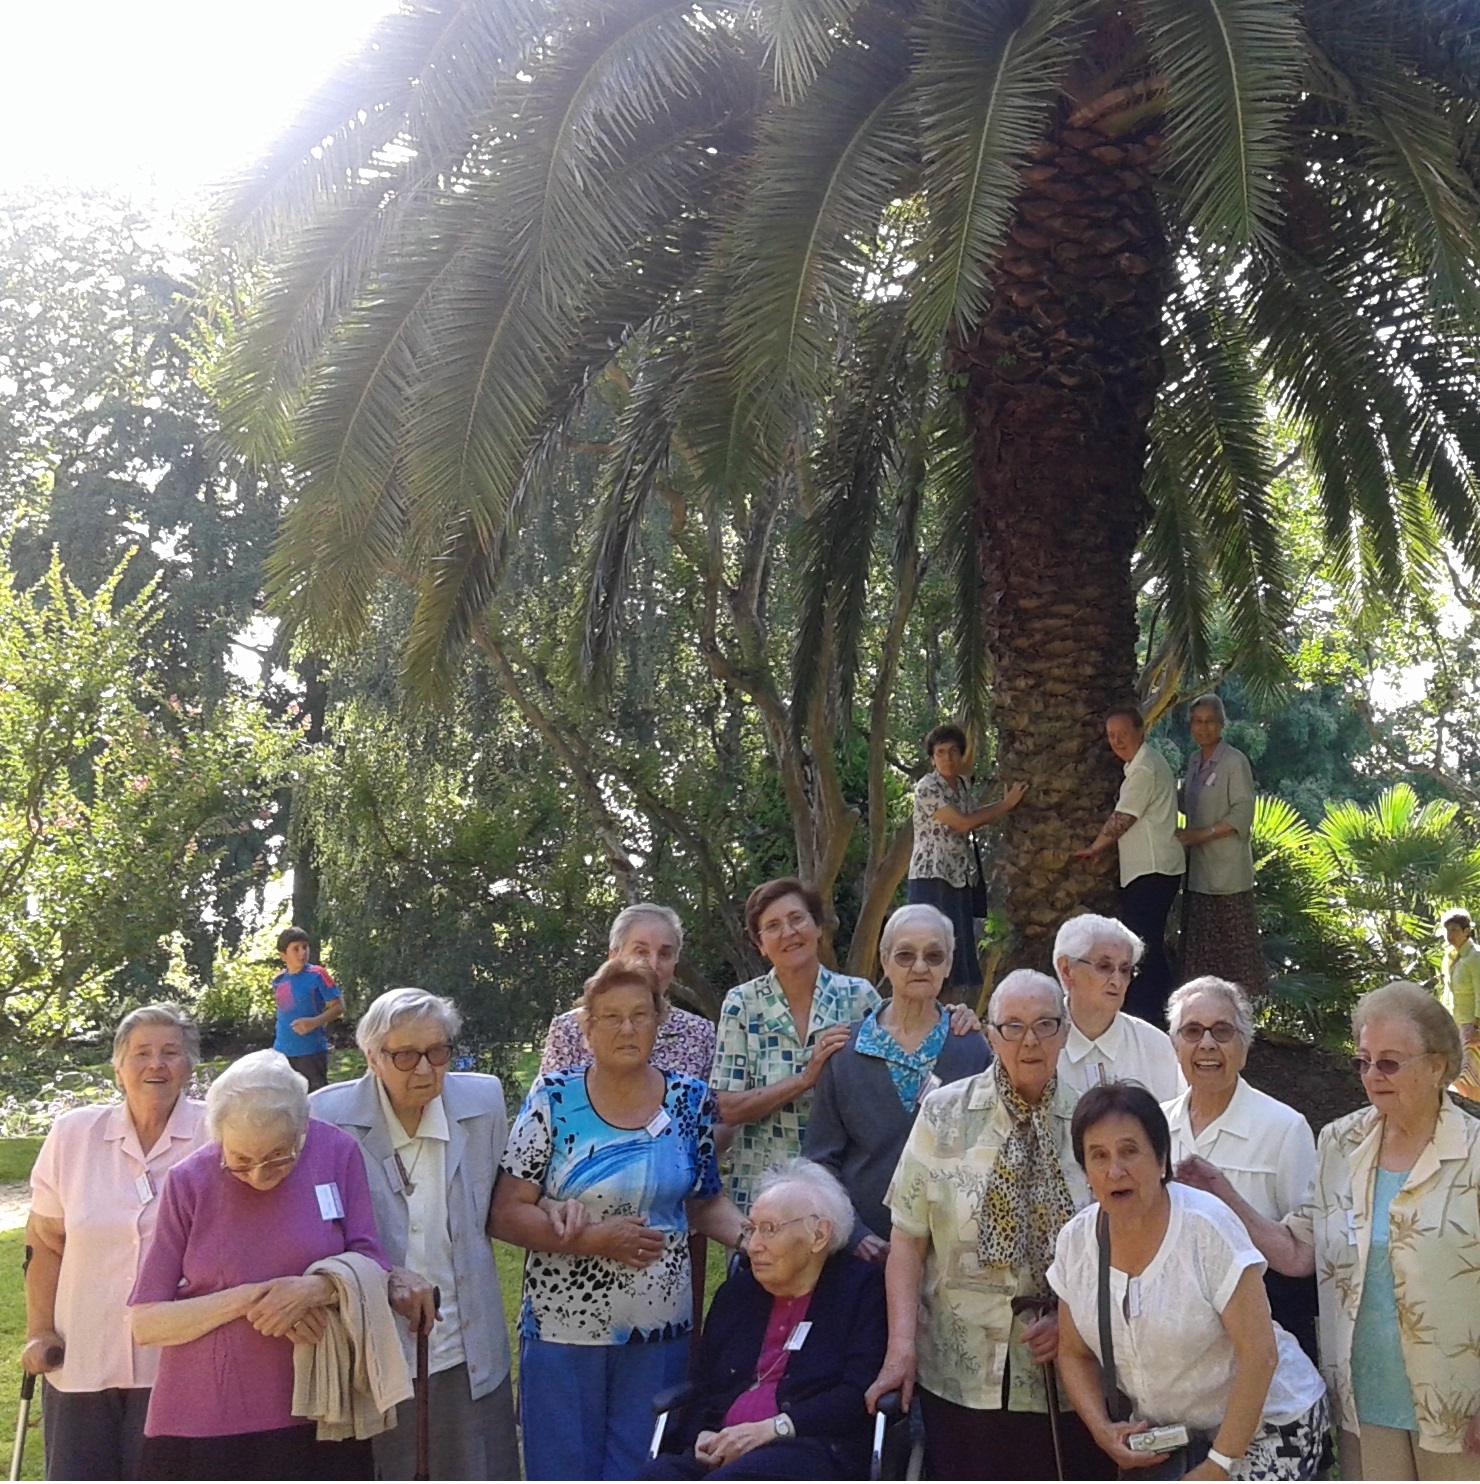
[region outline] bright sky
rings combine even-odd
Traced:
[[[353,49],[396,0],[55,0],[42,4],[0,1],[0,190],[33,183],[120,187],[163,198],[191,194],[248,163],[267,146],[339,58]]]

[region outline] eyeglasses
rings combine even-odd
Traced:
[[[1029,1024],[1017,1021],[991,1023],[993,1028],[1005,1041],[1018,1042],[1023,1040],[1030,1028],[1039,1041],[1045,1041],[1057,1035],[1063,1024],[1063,1017],[1039,1017]]]
[[[651,1011],[639,1011],[627,1016],[612,1014],[593,1015],[589,1017],[589,1024],[600,1030],[608,1032],[618,1032],[630,1025],[633,1030],[642,1031],[650,1028],[656,1021],[656,1014]]]
[[[1358,1055],[1350,1058],[1350,1064],[1358,1076],[1364,1078],[1373,1071],[1385,1078],[1392,1078],[1404,1067],[1430,1054],[1426,1052],[1399,1059],[1386,1057],[1373,1059]]]
[[[807,913],[795,910],[783,919],[773,919],[760,925],[759,930],[760,936],[764,938],[772,938],[800,931],[806,927],[814,924],[814,919]]]
[[[237,1178],[245,1180],[256,1174],[273,1172],[292,1167],[301,1155],[303,1145],[301,1140],[290,1153],[272,1157],[256,1163],[244,1166],[228,1164],[223,1154],[219,1169]]]
[[[767,1221],[756,1223],[745,1223],[741,1231],[741,1245],[748,1244],[755,1236],[767,1241],[773,1240],[781,1230],[795,1224],[818,1219],[816,1212],[779,1222]]]
[[[903,969],[913,968],[922,959],[928,968],[939,968],[948,962],[949,956],[942,947],[933,946],[919,951],[906,948],[893,949],[890,954],[890,962],[896,967]]]
[[[1208,1026],[1193,1022],[1184,1023],[1178,1027],[1176,1034],[1181,1040],[1189,1045],[1199,1044],[1209,1033],[1218,1044],[1226,1044],[1234,1040],[1238,1035],[1238,1028],[1228,1021],[1220,1021]]]
[[[415,1070],[424,1057],[432,1068],[442,1067],[448,1064],[453,1055],[453,1047],[445,1042],[425,1048],[401,1048],[394,1050],[385,1049],[384,1055],[398,1071],[409,1072]]]
[[[1129,962],[1116,963],[1107,959],[1102,959],[1093,961],[1080,957],[1074,957],[1073,961],[1083,964],[1092,969],[1101,979],[1108,980],[1118,975],[1123,976],[1129,981],[1134,979],[1139,972],[1138,966]]]

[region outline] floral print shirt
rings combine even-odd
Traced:
[[[876,989],[866,980],[820,967],[805,1039],[798,1040],[795,1020],[773,971],[729,990],[720,1014],[712,1087],[716,1093],[742,1092],[768,1086],[805,1069],[818,1036],[832,1025],[851,1025],[881,1002]],[[810,1092],[774,1110],[764,1118],[738,1126],[730,1154],[730,1196],[746,1213],[760,1177],[768,1168],[799,1156],[811,1101]]]
[[[1422,1152],[1390,1206],[1389,1246],[1401,1349],[1418,1424],[1419,1446],[1432,1452],[1459,1454],[1470,1418],[1480,1409],[1480,1122],[1445,1099],[1431,1144]],[[1339,1426],[1356,1432],[1357,1414],[1352,1385],[1352,1345],[1372,1241],[1375,1174],[1382,1140],[1382,1114],[1369,1106],[1327,1125],[1318,1138],[1316,1184],[1310,1203],[1283,1221],[1297,1237],[1314,1245],[1319,1297],[1321,1364]]]
[[[682,1338],[692,1331],[692,1298],[685,1200],[715,1196],[722,1191],[714,1144],[712,1099],[703,1081],[666,1072],[663,1105],[650,1123],[639,1129],[620,1129],[604,1121],[589,1102],[584,1070],[539,1077],[532,1086],[510,1134],[501,1168],[513,1177],[538,1184],[543,1194],[558,1200],[580,1199],[593,1223],[614,1215],[636,1215],[665,1235],[660,1259],[640,1271],[608,1257],[529,1251],[526,1256],[519,1328],[522,1337],[575,1345],[619,1345]]]
[[[914,1113],[923,1086],[933,1074],[936,1062],[950,1032],[949,1010],[939,1006],[937,1023],[916,1050],[908,1052],[880,1022],[881,1005],[868,1013],[859,1029],[854,1045],[856,1054],[877,1058],[885,1062],[893,1085],[906,1111]]]
[[[976,862],[968,834],[960,833],[933,817],[937,810],[948,806],[969,814],[976,806],[963,778],[948,781],[934,769],[917,783],[914,790],[914,840],[908,874],[911,879],[928,878],[941,879],[958,888],[971,884],[977,877]]]
[[[651,1064],[661,1071],[680,1073],[707,1082],[713,1065],[716,1036],[714,1024],[705,1017],[671,1005],[658,1026]],[[584,1068],[592,1064],[592,1054],[585,1038],[580,1009],[556,1015],[551,1021],[539,1069],[542,1075],[565,1069]]]
[[[1047,1403],[1040,1370],[1021,1341],[1022,1331],[1038,1317],[1032,1314],[1012,1316],[1011,1299],[1034,1294],[1031,1275],[1024,1269],[984,1266],[980,1260],[981,1228],[988,1180],[1013,1124],[1001,1101],[994,1071],[990,1069],[927,1095],[907,1142],[886,1199],[895,1232],[929,1241],[920,1293],[917,1328],[918,1383],[945,1400],[973,1409],[1000,1410],[1004,1369],[1009,1373],[1009,1410],[1047,1412]],[[1090,1204],[1090,1191],[1072,1152],[1070,1124],[1077,1095],[1058,1084],[1048,1108],[1059,1164],[1076,1211]]]

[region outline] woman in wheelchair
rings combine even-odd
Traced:
[[[762,1178],[744,1248],[750,1263],[741,1262],[714,1296],[681,1412],[669,1422],[660,1452],[638,1476],[647,1479],[854,1479],[867,1477],[873,1423],[863,1397],[882,1364],[888,1334],[882,1273],[847,1250],[853,1217],[852,1205],[835,1176],[818,1165],[801,1158]]]

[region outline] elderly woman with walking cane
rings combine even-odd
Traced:
[[[1057,1082],[1056,1066],[1066,1036],[1066,1013],[1059,986],[1042,973],[1022,969],[1003,978],[990,999],[987,1030],[996,1061],[986,1071],[928,1094],[904,1150],[887,1198],[893,1225],[886,1275],[890,1339],[884,1364],[867,1397],[871,1407],[888,1391],[918,1392],[925,1426],[926,1466],[933,1479],[978,1479],[986,1458],[1000,1478],[1114,1478],[1114,1471],[1076,1416],[1059,1408],[1052,1366],[1057,1352],[1057,1318],[1045,1277],[1058,1231],[1089,1199],[1089,1188],[1072,1157],[1069,1130],[1075,1098]]]

